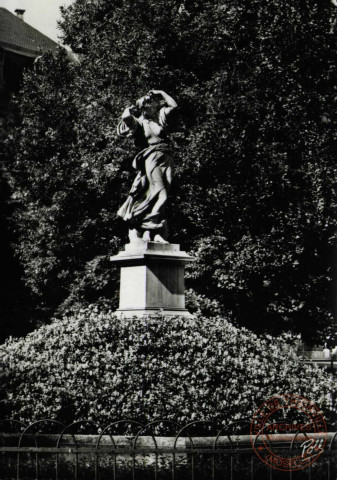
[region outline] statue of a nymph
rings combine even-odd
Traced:
[[[153,240],[157,242],[167,243],[167,223],[165,217],[165,208],[172,179],[173,158],[167,142],[167,118],[177,105],[173,98],[161,90],[151,90],[148,94],[137,100],[135,105],[125,109],[122,115],[122,119],[118,125],[117,132],[119,136],[132,136],[137,147],[142,149],[134,159],[132,165],[137,174],[127,199],[116,214],[128,222],[130,242]]]

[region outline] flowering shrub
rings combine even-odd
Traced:
[[[328,422],[333,423],[334,409],[331,394],[336,388],[335,380],[319,367],[303,364],[287,338],[259,337],[246,329],[235,327],[222,318],[175,318],[149,317],[129,319],[118,319],[112,315],[87,311],[42,327],[22,339],[10,339],[3,345],[6,387],[5,400],[8,415],[24,421],[32,421],[47,417],[69,422],[80,419],[93,419],[105,424],[116,419],[129,418],[146,421],[162,418],[174,419],[183,423],[197,419],[232,420],[251,416],[261,403],[275,394],[295,393],[311,399],[321,407]]]

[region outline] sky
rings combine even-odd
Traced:
[[[13,13],[17,8],[26,10],[24,15],[24,19],[26,23],[32,26],[49,37],[58,42],[58,35],[57,22],[60,18],[59,6],[68,6],[75,0],[0,0],[0,7],[4,7]]]

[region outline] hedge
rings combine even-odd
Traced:
[[[6,415],[26,422],[44,418],[51,418],[66,422],[84,419],[91,419],[106,424],[111,421],[125,418],[147,421],[163,418],[173,419],[183,423],[193,420],[211,419],[219,422],[252,417],[253,413],[266,399],[277,394],[294,393],[309,398],[321,407],[329,424],[335,424],[335,410],[332,394],[336,390],[336,379],[317,366],[304,364],[287,337],[258,336],[246,329],[236,327],[222,318],[164,318],[160,316],[118,320],[113,314],[103,314],[93,311],[82,311],[75,316],[56,321],[33,332],[21,339],[9,339],[2,347],[4,354],[5,401]]]

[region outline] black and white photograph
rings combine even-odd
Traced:
[[[0,246],[2,283],[0,301],[0,480],[337,480],[337,0],[0,0]]]

